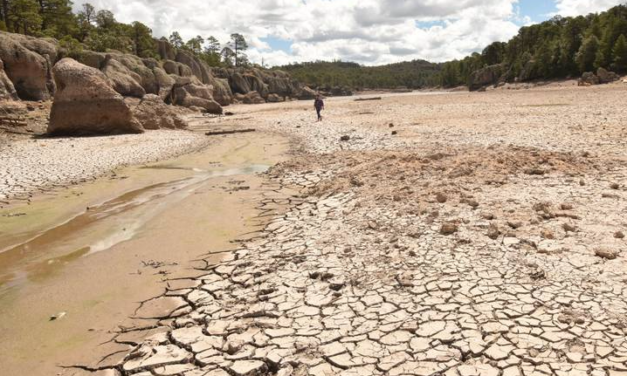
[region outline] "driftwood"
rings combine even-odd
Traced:
[[[254,132],[257,130],[255,129],[235,129],[233,130],[226,130],[214,131],[206,132],[205,135],[210,136],[220,135],[224,135],[240,133],[245,133]]]
[[[13,126],[26,126],[27,122],[21,118],[17,118],[4,116],[0,116],[0,124],[5,124]]]
[[[382,97],[373,97],[371,98],[358,98],[353,101],[373,101],[382,100]]]

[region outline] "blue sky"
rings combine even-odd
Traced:
[[[178,0],[174,3],[170,0],[74,0],[76,10],[87,1],[99,9],[111,10],[121,22],[139,21],[149,26],[157,37],[168,36],[176,30],[187,40],[199,35],[205,38],[213,36],[223,43],[227,42],[231,33],[242,33],[249,43],[248,57],[252,62],[272,65],[319,60],[337,60],[352,61],[366,65],[377,65],[419,59],[438,62],[461,58],[486,46],[495,41],[506,41],[515,35],[522,26],[547,20],[555,14],[571,16],[603,11],[627,0],[227,0]]]

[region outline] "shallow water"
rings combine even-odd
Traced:
[[[29,234],[28,240],[0,250],[0,297],[5,294],[29,282],[35,282],[53,275],[70,263],[82,257],[87,257],[92,254],[105,251],[118,244],[132,239],[140,234],[145,223],[154,218],[168,208],[186,198],[213,178],[263,172],[270,167],[266,165],[250,165],[239,168],[210,171],[174,165],[160,165],[145,167],[151,169],[187,170],[192,172],[192,176],[143,187],[130,191],[96,206],[90,207],[66,222],[38,233]]]

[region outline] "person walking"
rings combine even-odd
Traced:
[[[323,101],[321,96],[318,94],[316,97],[314,104],[314,109],[315,107],[317,114],[318,118],[317,122],[322,121],[322,118],[321,111],[324,110],[324,101]]]

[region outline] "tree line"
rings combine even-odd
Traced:
[[[127,24],[117,21],[114,14],[108,10],[98,10],[91,4],[85,3],[77,13],[72,12],[72,0],[0,0],[0,30],[39,37],[50,37],[58,39],[70,56],[78,56],[85,49],[98,52],[117,51],[134,54],[143,58],[159,58],[158,51],[151,29],[146,25],[137,21]],[[174,32],[167,38],[161,38],[170,42],[175,48],[190,51],[212,66],[240,66],[249,64],[245,52],[249,46],[241,34],[234,33],[223,46],[213,35],[206,38],[198,36],[187,41],[183,40],[178,32]]]
[[[363,66],[356,63],[337,61],[320,61],[285,65],[277,68],[291,74],[293,78],[312,87],[325,87],[345,86],[360,89],[364,88],[383,89],[396,89],[400,88],[417,89],[426,87],[437,86],[440,66],[423,60],[412,61],[380,66]]]
[[[518,34],[507,42],[496,42],[489,45],[480,53],[475,53],[463,59],[445,63],[440,74],[440,86],[451,87],[468,84],[472,73],[479,69],[498,64],[502,64],[506,73],[506,79],[510,81],[527,81],[539,79],[559,79],[579,76],[585,72],[596,71],[599,67],[622,73],[627,72],[627,5],[619,5],[605,12],[576,17],[555,17],[543,23],[521,28]]]

